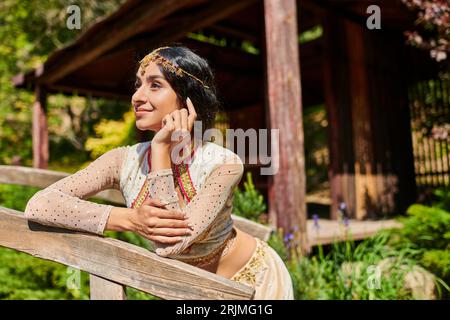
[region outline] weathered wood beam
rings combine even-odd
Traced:
[[[178,40],[184,36],[189,32],[195,31],[204,27],[209,26],[247,7],[251,4],[256,2],[256,0],[242,0],[238,1],[220,0],[216,0],[208,3],[204,9],[195,14],[181,18],[170,28],[165,28],[157,32],[157,36],[149,40],[148,47],[152,47],[161,43],[166,43],[172,41]]]
[[[271,141],[272,158],[279,163],[279,171],[272,177],[273,187],[269,194],[269,202],[270,208],[269,212],[270,220],[276,220],[277,227],[283,228],[285,233],[290,232],[294,233],[295,240],[299,242],[303,252],[309,251],[306,224],[306,208],[305,195],[306,189],[302,109],[302,102],[299,57],[297,13],[295,0],[280,1],[276,0],[265,0],[264,4],[266,56],[267,92],[270,116],[270,129],[279,129],[279,141]],[[299,230],[294,232],[296,226]],[[275,151],[279,149],[279,154]]]
[[[52,83],[62,78],[71,72],[87,64],[125,40],[138,33],[143,27],[148,25],[150,20],[154,25],[163,18],[190,3],[193,0],[167,0],[163,1],[144,1],[126,16],[116,20],[111,25],[107,25],[103,28],[84,44],[64,53],[64,57],[59,59],[57,64],[49,68],[44,64],[43,68],[36,70],[36,75],[40,81],[47,83]]]
[[[49,155],[48,132],[47,114],[46,107],[46,89],[41,86],[36,86],[35,91],[35,101],[33,105],[32,135],[33,153],[33,166],[36,168],[47,168],[48,166]]]
[[[45,188],[59,180],[71,175],[63,172],[19,166],[0,165],[0,184],[14,184],[34,187]],[[267,241],[272,231],[270,227],[262,225],[241,217],[232,214],[232,218],[237,228],[251,235]],[[96,198],[119,204],[124,205],[125,201],[121,192],[115,189],[108,189],[97,194],[92,198]]]
[[[90,300],[126,300],[125,286],[105,279],[92,274],[89,275],[90,283]]]
[[[251,299],[254,295],[254,289],[250,287],[174,259],[163,258],[148,250],[119,240],[63,229],[46,226],[29,221],[23,217],[21,212],[0,206],[0,246],[17,250],[39,258],[56,262],[79,269],[99,277],[149,293],[165,299]]]

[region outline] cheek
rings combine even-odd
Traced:
[[[178,109],[177,98],[176,94],[174,94],[174,92],[170,90],[163,89],[161,90],[157,90],[159,91],[153,93],[150,98],[150,101],[153,105],[160,113],[164,113],[164,115],[172,112]]]

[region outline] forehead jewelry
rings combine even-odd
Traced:
[[[181,77],[184,74],[192,78],[200,83],[204,88],[209,89],[209,86],[205,85],[204,82],[192,74],[184,70],[180,67],[176,65],[169,60],[158,54],[159,51],[163,49],[170,48],[166,46],[167,47],[161,47],[154,50],[148,54],[140,61],[141,75],[143,75],[145,71],[144,70],[150,62],[154,62],[159,65],[163,66],[168,71],[176,74],[176,75]]]

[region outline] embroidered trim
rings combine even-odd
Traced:
[[[232,277],[231,280],[245,284],[249,284],[252,286],[256,285],[258,269],[262,266],[264,257],[266,253],[265,249],[266,243],[257,238],[256,237],[257,242],[257,246],[255,252],[245,266]]]
[[[188,165],[184,163],[179,164],[174,166],[175,172],[175,182],[180,188],[182,192],[188,203],[189,203],[196,194],[196,190],[193,182],[191,178]],[[149,194],[148,180],[146,179],[141,188],[136,199],[132,202],[131,208],[139,207]],[[148,172],[151,172],[151,144],[149,144],[147,154]],[[192,151],[190,157],[191,159],[199,145],[200,144],[193,141],[191,147]]]
[[[185,164],[181,164],[176,166],[175,165],[176,177],[176,181],[186,199],[188,203],[190,202],[192,198],[194,198],[196,194],[196,190],[191,178],[189,171],[189,167]]]
[[[141,205],[145,200],[149,194],[149,186],[148,188],[149,183],[148,179],[145,179],[145,180],[138,194],[138,195],[131,205],[131,208],[139,208]],[[147,161],[149,169],[149,173],[150,172],[151,166],[151,145],[149,145],[147,153]]]

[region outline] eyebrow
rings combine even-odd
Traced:
[[[159,78],[160,79],[167,81],[163,76],[157,75],[150,75],[146,77],[146,81],[152,81]],[[136,79],[137,81],[141,81],[141,78],[137,75],[136,74]]]

